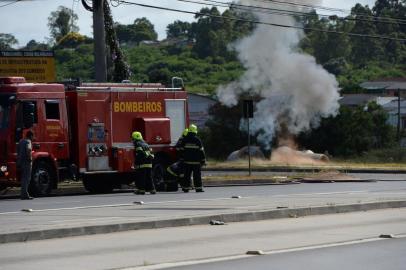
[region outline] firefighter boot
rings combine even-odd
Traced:
[[[148,192],[152,195],[155,195],[156,194],[156,190],[152,190]]]
[[[197,187],[196,190],[196,192],[204,192],[203,188],[201,187]]]

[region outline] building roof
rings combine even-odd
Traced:
[[[345,94],[339,101],[340,105],[349,106],[355,106],[367,104],[367,103],[372,101],[376,101],[377,97],[376,95],[366,94]]]
[[[364,82],[360,84],[361,87],[368,90],[406,90],[406,78],[387,78],[385,79],[381,79],[373,81]]]
[[[207,94],[195,93],[188,92],[188,96],[193,96],[200,97],[204,99],[207,99],[211,101],[215,101],[213,102],[218,101],[210,95]]]

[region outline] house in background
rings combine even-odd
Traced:
[[[365,89],[366,89],[368,93],[379,94],[377,95],[384,96],[397,96],[398,91],[400,93],[400,97],[406,97],[406,78],[382,78],[384,79],[380,79],[361,83],[360,86]]]
[[[377,97],[378,98],[376,95],[368,94],[345,94],[340,98],[339,102],[340,106],[345,106],[353,108],[360,106],[360,105],[363,106],[369,103],[369,102],[376,101]]]
[[[401,138],[402,131],[406,129],[406,103],[405,99],[406,95],[406,78],[386,78],[382,79],[376,80],[362,83],[360,86],[365,89],[368,93],[372,93],[379,96],[389,98],[393,98],[391,101],[383,104],[381,104],[385,111],[387,111],[389,116],[388,123],[397,128],[397,135],[401,142],[401,147],[406,147],[406,138]]]
[[[398,97],[388,96],[378,96],[375,94],[345,94],[340,98],[339,103],[341,106],[345,106],[353,108],[360,106],[364,106],[368,104],[370,102],[375,102],[379,105],[383,106],[393,101],[398,99]]]
[[[188,93],[188,106],[190,123],[197,125],[199,129],[205,128],[205,124],[209,118],[209,111],[210,107],[216,103],[218,102],[214,99],[206,95],[193,93]]]

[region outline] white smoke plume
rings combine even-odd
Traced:
[[[280,131],[282,127],[293,135],[317,126],[321,117],[326,117],[337,114],[339,94],[338,83],[333,75],[329,74],[323,67],[317,64],[315,57],[299,52],[298,47],[299,43],[305,35],[301,29],[285,28],[259,24],[251,35],[239,41],[232,45],[238,53],[239,59],[247,70],[240,79],[227,85],[220,86],[217,90],[217,94],[221,102],[229,107],[237,104],[241,94],[257,95],[262,98],[256,105],[254,117],[252,121],[252,134],[260,132],[258,140],[269,147],[276,131]],[[258,20],[262,22],[286,25],[298,25],[297,21],[291,16],[287,16],[254,12]],[[305,12],[310,10],[294,6],[283,6],[270,2],[239,0],[239,4],[284,9]],[[289,3],[295,2],[300,4],[315,5],[321,5],[323,1],[307,0],[288,0]]]

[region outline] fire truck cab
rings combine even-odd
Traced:
[[[91,192],[109,192],[114,188],[134,181],[133,160],[133,147],[130,134],[135,130],[142,132],[145,141],[151,145],[155,155],[153,174],[158,190],[177,189],[177,183],[165,183],[164,174],[165,167],[176,160],[175,144],[184,129],[188,125],[187,94],[183,87],[175,88],[167,88],[160,84],[104,83],[84,83],[77,86],[58,84],[26,83],[24,78],[18,77],[0,78],[0,189],[11,186],[18,186],[20,183],[16,166],[16,151],[18,143],[28,129],[34,131],[33,148],[33,169],[30,190],[34,196],[48,195],[57,186],[60,179],[65,179],[67,174],[72,178],[81,178],[86,189]]]

